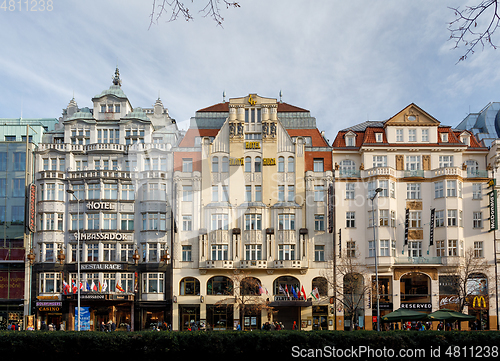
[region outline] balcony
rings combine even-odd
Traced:
[[[419,264],[442,264],[442,257],[396,257],[394,261],[394,264],[398,265]]]
[[[299,260],[277,260],[273,261],[273,268],[278,269],[295,269],[306,268],[302,266],[302,262]]]
[[[360,172],[359,170],[349,169],[340,169],[337,173],[337,177],[340,178],[359,178],[360,176]]]
[[[382,175],[386,176],[387,175],[396,177],[396,171],[394,168],[390,167],[376,167],[364,171],[364,177],[370,177],[375,176]]]
[[[424,171],[422,170],[405,170],[404,173],[404,177],[407,178],[412,178],[416,177],[423,178],[424,176]]]
[[[100,178],[105,178],[120,179],[131,180],[131,173],[126,171],[110,170],[86,170],[82,171],[69,171],[69,179],[79,179]]]
[[[207,260],[205,263],[205,267],[201,266],[199,267],[201,268],[214,269],[232,269],[234,264],[234,262],[233,261],[225,260]]]
[[[440,168],[433,170],[433,176],[436,177],[446,175],[456,175],[461,177],[463,170],[457,167],[442,167],[444,168]]]
[[[240,263],[239,268],[254,269],[263,269],[267,268],[267,261],[259,260],[242,260],[244,261],[240,261]]]
[[[467,173],[467,178],[489,178],[489,171],[487,170],[476,170],[468,172]]]

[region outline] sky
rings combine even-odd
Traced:
[[[158,95],[181,129],[186,129],[195,111],[223,101],[223,91],[228,99],[252,94],[279,99],[280,91],[284,102],[309,110],[331,143],[339,130],[369,120],[386,120],[413,102],[445,125],[456,126],[471,112],[478,112],[490,102],[500,101],[498,88],[500,51],[488,47],[478,50],[465,61],[456,63],[466,48],[455,49],[447,25],[455,16],[450,7],[464,6],[464,0],[352,0],[239,0],[240,8],[220,8],[224,21],[222,27],[199,13],[206,0],[185,0],[195,20],[187,22],[181,18],[171,23],[167,13],[150,27],[152,0],[54,0],[0,1],[0,118],[58,118],[73,96],[80,107],[92,107],[91,99],[109,87],[117,65],[120,71],[123,89],[133,107],[152,107]]]

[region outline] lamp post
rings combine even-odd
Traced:
[[[374,207],[374,203],[376,196],[384,189],[380,188],[375,188],[374,195],[370,198],[372,202],[372,206],[373,228],[374,244],[375,266],[376,288],[377,310],[377,331],[380,331],[380,300],[379,290],[378,267],[378,244],[376,236],[376,222],[378,222],[375,217]]]
[[[78,322],[77,331],[81,331],[81,311],[80,304],[81,300],[80,295],[80,285],[81,281],[80,272],[80,259],[81,255],[80,244],[80,200],[75,194],[74,190],[68,188],[67,193],[73,196],[77,202],[77,277],[78,281],[77,288],[77,302],[78,318]]]

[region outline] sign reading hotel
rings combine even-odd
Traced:
[[[75,232],[74,235],[75,239],[78,240],[82,241],[89,240],[114,240],[118,241],[127,240],[131,240],[130,236],[132,236],[129,234],[122,233],[114,232],[116,233],[111,232],[107,233],[101,232],[95,232],[89,233],[83,232],[77,233],[79,232]]]
[[[261,145],[260,142],[255,142],[255,141],[253,142],[245,142],[245,149],[261,149]]]
[[[111,210],[115,209],[114,206],[114,204],[109,202],[87,202],[87,204],[86,205],[88,210]]]

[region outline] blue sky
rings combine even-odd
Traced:
[[[194,22],[179,21],[168,23],[166,15],[149,29],[149,18],[152,2],[147,0],[52,0],[52,11],[28,12],[16,2],[16,11],[0,7],[0,118],[58,117],[74,95],[79,107],[92,106],[91,98],[109,87],[117,63],[123,80],[122,88],[134,107],[151,107],[158,95],[182,128],[187,129],[187,121],[197,110],[222,101],[223,91],[229,99],[253,93],[279,99],[279,92],[283,92],[283,101],[310,110],[320,128],[332,142],[339,129],[368,120],[385,120],[413,102],[444,124],[456,126],[469,112],[477,112],[490,102],[500,100],[497,87],[499,72],[495,70],[500,59],[500,50],[480,49],[466,61],[456,64],[464,49],[453,50],[446,24],[453,20],[454,12],[447,7],[462,5],[462,0],[435,1],[369,0],[346,1],[328,0],[240,0],[241,9],[221,9],[225,20],[222,28],[197,13],[205,0],[194,0],[192,7]]]

